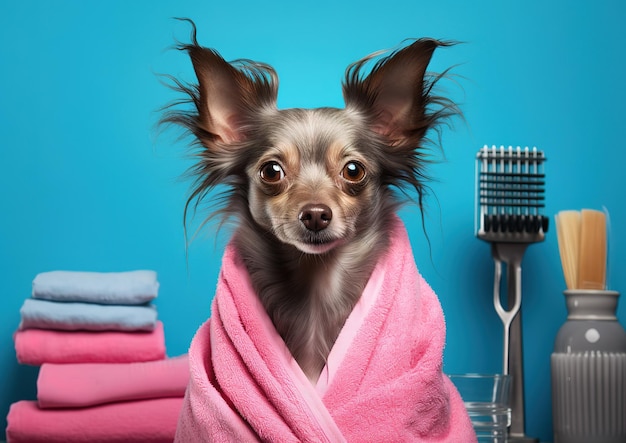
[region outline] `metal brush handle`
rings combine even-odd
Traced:
[[[494,307],[502,322],[504,327],[504,338],[503,343],[504,347],[503,358],[503,374],[508,375],[509,371],[510,334],[511,325],[518,313],[521,305],[521,268],[518,264],[515,269],[516,278],[515,279],[515,295],[512,308],[505,309],[502,304],[500,290],[501,285],[502,263],[499,259],[494,258],[495,264],[494,299]]]
[[[538,440],[525,435],[524,375],[523,362],[521,320],[521,302],[522,298],[521,283],[521,263],[528,243],[492,243],[492,253],[496,266],[496,276],[494,284],[494,306],[504,325],[504,374],[512,375],[511,410],[511,424],[509,432],[508,442],[515,443],[537,442]],[[507,267],[507,304],[509,309],[505,310],[502,304],[500,294],[500,287],[503,261]]]

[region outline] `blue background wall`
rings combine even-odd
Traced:
[[[466,42],[436,53],[430,68],[439,71],[457,64],[458,84],[447,82],[448,93],[460,103],[466,118],[444,134],[445,160],[432,168],[434,197],[428,200],[427,226],[433,250],[429,250],[414,206],[401,213],[409,227],[419,268],[440,296],[449,326],[444,368],[449,372],[495,372],[500,371],[502,327],[491,303],[492,263],[488,245],[474,238],[474,154],[483,144],[528,145],[542,148],[548,156],[547,215],[565,209],[608,206],[612,216],[611,287],[626,292],[626,231],[623,108],[626,98],[624,53],[626,10],[625,2],[549,1],[326,1],[309,2],[115,1],[23,1],[0,4],[0,394],[0,417],[5,418],[10,402],[35,398],[36,368],[17,365],[11,337],[19,322],[19,309],[37,272],[58,269],[113,271],[143,268],[157,269],[162,284],[157,307],[165,325],[168,354],[183,354],[196,328],[208,317],[222,248],[229,233],[205,229],[185,254],[182,215],[188,184],[178,178],[190,164],[184,156],[186,141],[178,141],[174,132],[156,135],[157,109],[174,98],[173,93],[161,85],[155,73],[167,73],[193,80],[187,56],[168,49],[175,38],[187,40],[189,27],[170,18],[177,16],[192,17],[198,25],[200,43],[219,49],[227,59],[250,58],[272,63],[281,75],[280,107],[342,106],[339,82],[347,64],[376,50],[394,46],[407,37],[429,36]],[[525,366],[528,435],[551,439],[549,359],[555,334],[566,314],[561,293],[564,285],[553,228],[544,243],[530,246],[523,264]],[[626,324],[626,301],[619,308],[621,323]],[[191,226],[192,233],[203,218],[198,215]]]

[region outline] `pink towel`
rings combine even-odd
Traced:
[[[189,378],[188,356],[184,356],[151,362],[121,363],[43,364],[39,372],[37,383],[37,399],[40,408],[57,408],[80,407],[123,401],[171,397],[183,397]]]
[[[176,434],[176,442],[245,442],[260,441],[283,442],[448,442],[471,443],[477,440],[458,391],[442,372],[442,354],[445,338],[444,318],[436,295],[417,271],[406,232],[399,219],[393,229],[390,249],[377,266],[360,300],[345,324],[329,356],[327,364],[316,386],[311,384],[290,354],[252,290],[247,272],[232,245],[228,246],[224,258],[211,318],[197,332],[190,349],[191,376]]]
[[[71,409],[39,409],[35,401],[20,401],[11,405],[7,419],[8,424],[6,432],[7,443],[100,443],[104,442],[115,443],[141,442],[148,443],[171,443],[174,438],[177,420],[181,408],[182,398],[167,398],[118,403],[89,408]]]
[[[163,324],[159,320],[152,332],[115,332],[63,331],[30,329],[17,331],[14,336],[17,359],[19,363],[37,366],[46,363],[121,363],[159,360],[165,358],[165,346]]]

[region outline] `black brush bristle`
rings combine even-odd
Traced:
[[[529,242],[543,241],[544,233],[548,231],[549,218],[542,214],[545,204],[545,182],[544,163],[546,159],[542,151],[535,149],[506,147],[485,146],[477,153],[476,186],[477,200],[476,204],[477,224],[477,236],[487,241],[501,241]]]

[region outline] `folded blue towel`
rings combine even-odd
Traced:
[[[148,270],[139,270],[124,272],[110,273],[63,271],[52,271],[38,274],[33,281],[33,289],[32,294],[34,298],[58,301],[70,301],[109,304],[123,304],[128,305],[143,304],[152,300],[157,296],[159,285],[156,272]]]
[[[70,302],[61,302],[33,299],[26,299],[20,310],[21,318],[20,329],[49,329],[69,331],[81,330],[96,331],[152,331],[155,327],[157,319],[157,310],[152,304],[131,306],[127,305],[102,305],[90,303]]]

